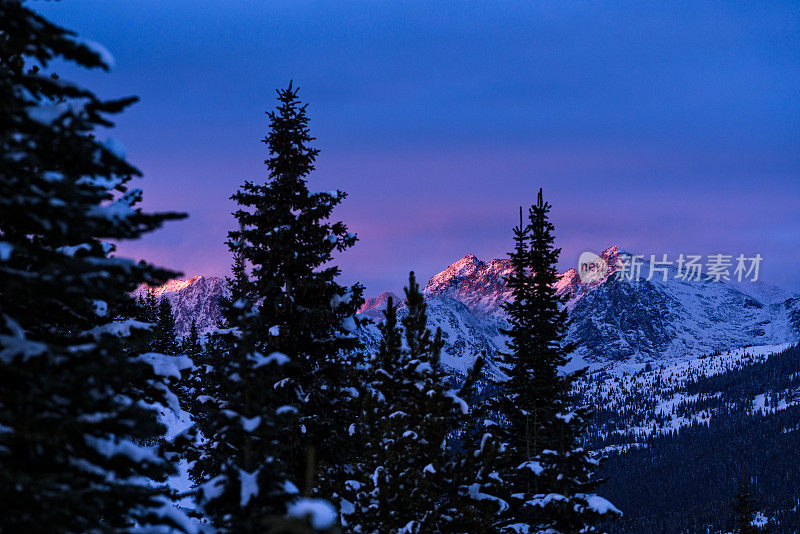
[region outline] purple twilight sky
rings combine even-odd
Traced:
[[[583,250],[599,251],[614,243],[637,253],[762,254],[762,279],[800,291],[800,5],[796,2],[595,1],[443,2],[348,1],[68,0],[28,4],[58,23],[107,46],[117,59],[111,74],[60,69],[64,77],[86,83],[106,97],[138,95],[142,100],[121,117],[112,135],[127,147],[129,159],[144,171],[145,208],[187,211],[191,216],[120,251],[193,274],[227,275],[230,259],[223,242],[232,224],[230,195],[243,180],[264,178],[266,111],[274,106],[275,89],[293,79],[310,105],[311,128],[321,152],[310,186],[313,190],[344,189],[351,195],[335,214],[361,236],[356,248],[338,258],[346,282],[361,280],[369,294],[401,287],[410,268],[423,280],[469,252],[483,259],[506,256],[519,205],[532,203],[540,186],[551,203],[563,268],[572,267]]]

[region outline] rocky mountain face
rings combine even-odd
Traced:
[[[650,262],[646,259],[642,261],[641,278],[630,280],[619,272],[621,251],[615,246],[600,254],[609,264],[608,274],[588,284],[579,282],[566,294],[572,322],[568,337],[580,345],[579,352],[587,361],[620,360],[632,359],[640,361],[754,345],[765,345],[792,342],[800,338],[800,328],[791,318],[798,306],[793,298],[781,299],[785,292],[763,283],[744,282],[732,283],[703,279],[695,281],[679,278],[676,267],[668,267],[665,274],[657,273],[649,281]]]
[[[404,298],[392,292],[385,292],[373,298],[367,298],[361,308],[360,313],[369,317],[372,321],[379,322],[383,320],[383,312],[387,307],[390,296],[391,297],[396,308],[397,307],[403,307]]]
[[[484,354],[488,356],[485,372],[496,377],[498,370],[491,357],[504,347],[504,336],[500,330],[508,326],[505,319],[491,315],[481,315],[476,313],[466,304],[456,299],[444,295],[427,297],[428,324],[431,329],[441,328],[445,344],[441,356],[442,363],[452,374],[461,376],[465,375],[473,364],[477,355]],[[375,350],[379,347],[380,334],[376,324],[383,319],[382,311],[386,308],[387,293],[374,299],[382,301],[378,308],[363,309],[362,313],[376,322],[359,328],[358,334],[367,350]],[[402,303],[398,310],[398,318],[402,319],[407,314]]]
[[[668,267],[666,274],[658,272],[649,280],[650,263],[644,258],[639,279],[629,279],[621,273],[623,250],[614,245],[598,255],[607,269],[596,276],[582,280],[575,268],[561,274],[556,285],[558,294],[563,298],[571,319],[567,337],[578,344],[574,365],[614,361],[647,361],[746,346],[786,343],[800,340],[800,298],[762,282],[729,283],[706,280],[695,281],[679,279],[675,267]],[[500,331],[507,326],[502,304],[511,297],[505,281],[511,271],[510,261],[502,258],[484,262],[470,254],[452,264],[431,279],[423,290],[431,306],[431,327],[441,327],[446,339],[450,338],[443,361],[457,371],[464,371],[470,364],[460,358],[486,350],[490,354],[504,349],[504,339]],[[382,302],[382,295],[365,304],[361,311],[374,319],[381,319],[375,303]]]
[[[505,281],[512,271],[511,262],[507,259],[497,259],[482,263],[474,254],[468,254],[439,273],[433,276],[423,288],[423,293],[427,298],[448,297],[463,303],[472,311],[482,316],[503,316],[502,305],[510,299],[511,295],[510,291],[506,286]]]
[[[580,345],[573,361],[575,366],[608,362],[644,362],[746,346],[796,342],[800,337],[800,297],[760,282],[731,283],[681,280],[673,267],[667,268],[666,279],[660,273],[648,280],[649,261],[643,260],[641,279],[632,280],[620,275],[622,250],[614,245],[598,255],[607,268],[595,276],[582,280],[575,268],[561,274],[556,287],[570,314],[568,337]],[[480,260],[474,255],[468,254],[431,278],[423,289],[428,302],[430,327],[441,327],[446,344],[441,361],[455,374],[464,374],[477,354],[485,353],[490,356],[504,350],[506,341],[501,331],[508,326],[502,306],[511,296],[505,282],[511,271],[509,259]],[[175,311],[179,333],[185,335],[194,317],[201,332],[211,330],[219,324],[218,302],[225,289],[224,279],[197,276],[187,280],[174,280],[154,290],[156,295],[169,297]],[[359,312],[376,322],[380,321],[390,295],[403,313],[401,295],[383,293],[366,301]],[[361,329],[360,334],[368,348],[377,347],[378,329],[372,325]],[[488,373],[496,372],[489,357]]]
[[[163,285],[151,289],[157,298],[166,298],[170,301],[176,321],[176,329],[179,336],[188,335],[192,320],[196,320],[196,326],[199,332],[207,332],[217,327],[220,323],[219,301],[226,290],[225,279],[217,277],[195,276],[187,280],[171,280]],[[137,289],[135,295],[143,294],[149,289],[145,284]]]

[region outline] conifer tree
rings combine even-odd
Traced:
[[[137,290],[135,300],[135,308],[131,317],[137,320],[151,325],[148,335],[143,335],[138,347],[146,351],[154,350],[156,344],[158,315],[158,303],[153,288],[147,285],[143,285]]]
[[[761,531],[754,523],[756,508],[755,500],[752,493],[748,479],[743,471],[737,483],[737,490],[732,505],[735,516],[736,526],[736,532],[740,534],[756,534]]]
[[[154,287],[147,285],[144,298],[144,303],[146,308],[145,317],[145,321],[154,324],[158,322],[158,312],[159,300],[156,296]]]
[[[186,452],[186,458],[190,466],[189,475],[195,486],[208,482],[215,474],[219,474],[223,453],[218,450],[220,444],[213,433],[219,423],[208,419],[219,415],[220,408],[219,400],[222,396],[220,388],[224,386],[220,372],[224,371],[218,363],[229,355],[227,341],[231,334],[222,335],[215,331],[206,334],[205,344],[201,344],[199,353],[190,357],[193,363],[193,370],[181,379],[179,390],[181,394],[181,406],[192,415],[192,419],[198,432],[195,441]]]
[[[0,532],[113,532],[134,528],[192,530],[174,505],[163,482],[174,469],[158,439],[166,430],[157,417],[157,406],[166,404],[168,392],[152,364],[154,356],[144,359],[130,340],[148,326],[134,319],[116,320],[134,315],[134,302],[128,295],[141,283],[162,283],[171,273],[110,255],[115,248],[106,241],[134,239],[181,215],[169,213],[148,214],[135,207],[142,192],[127,185],[140,172],[126,161],[117,143],[98,141],[97,130],[113,126],[110,119],[136,99],[102,100],[91,91],[61,79],[47,70],[53,61],[67,61],[86,68],[108,69],[105,50],[86,44],[69,31],[59,28],[15,0],[0,1]]]
[[[285,513],[296,518],[305,506],[333,510],[318,499],[338,500],[338,488],[343,482],[345,468],[352,453],[347,429],[356,416],[350,357],[357,345],[355,313],[362,301],[362,287],[343,288],[336,281],[340,270],[331,264],[334,252],[347,250],[357,239],[343,223],[329,221],[334,208],[346,197],[342,191],[310,192],[306,183],[318,151],[311,146],[306,105],[300,103],[297,90],[292,85],[278,92],[278,109],[268,113],[271,129],[264,140],[269,150],[267,181],[262,184],[247,181],[232,198],[240,205],[235,214],[239,229],[229,234],[229,246],[234,255],[234,285],[231,299],[222,306],[228,329],[220,354],[210,355],[218,383],[205,408],[203,434],[210,440],[195,467],[195,475],[202,480],[199,500],[221,529],[232,532],[263,532],[266,525],[280,524]]]
[[[190,332],[176,344],[176,351],[179,352],[191,362],[192,371],[183,373],[175,388],[181,408],[191,414],[199,413],[197,409],[198,397],[203,395],[203,378],[206,373],[204,355],[204,348],[201,342],[195,319],[193,318],[190,325]],[[197,458],[191,451],[184,451],[189,461]],[[198,366],[203,366],[202,371],[198,371]]]
[[[191,358],[199,358],[202,353],[202,348],[195,318],[192,318],[188,335],[182,341],[182,351]]]
[[[498,441],[497,472],[504,485],[495,487],[508,506],[499,516],[497,527],[503,531],[570,533],[596,531],[596,524],[602,517],[617,515],[617,510],[603,498],[592,493],[598,483],[594,475],[598,463],[579,444],[592,410],[576,405],[572,393],[572,384],[577,374],[566,374],[561,371],[575,347],[566,341],[567,313],[556,294],[557,269],[556,264],[560,250],[554,247],[553,226],[549,219],[550,204],[544,202],[540,189],[536,204],[530,208],[527,223],[515,228],[515,249],[510,255],[513,271],[507,281],[514,299],[505,306],[511,327],[506,331],[508,352],[501,356],[508,379],[502,385],[502,392],[489,403],[499,419],[492,436]]]
[[[364,440],[364,460],[359,466],[361,478],[349,482],[354,509],[347,517],[347,526],[356,532],[440,532],[475,531],[475,523],[466,519],[468,504],[463,493],[455,491],[463,481],[463,467],[447,444],[448,438],[454,435],[466,418],[468,411],[466,403],[450,386],[439,360],[442,342],[440,329],[432,336],[427,326],[426,304],[412,271],[406,291],[406,313],[398,326],[397,311],[391,296],[384,314],[385,321],[378,326],[381,333],[380,347],[366,373],[369,393],[364,404],[365,415],[358,429]],[[472,386],[472,377],[466,387]]]
[[[168,298],[162,295],[157,306],[154,329],[153,350],[160,353],[171,355],[177,355],[179,351],[179,346],[177,336],[175,318]]]
[[[134,318],[143,322],[146,322],[147,309],[144,298],[143,293],[140,291],[136,293],[135,300],[135,304],[136,308],[135,311]]]
[[[152,287],[145,285],[137,290],[135,299],[136,309],[134,316],[134,318],[143,322],[151,323],[155,324],[157,320],[157,312],[158,302]]]
[[[497,425],[491,419],[497,415],[490,410],[486,400],[491,393],[486,390],[488,383],[482,379],[481,371],[486,357],[485,353],[478,357],[472,370],[459,390],[459,396],[468,402],[470,409],[466,422],[461,424],[454,440],[453,459],[449,466],[450,491],[444,493],[443,498],[449,499],[453,508],[458,510],[448,532],[466,533],[479,532],[495,532],[498,514],[507,511],[508,503],[501,498],[503,482],[499,477],[497,470],[497,460],[499,445],[495,437],[494,429]],[[479,380],[482,384],[478,387]]]

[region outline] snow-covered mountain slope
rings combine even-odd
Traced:
[[[568,336],[580,345],[579,354],[588,361],[629,359],[647,360],[752,345],[778,344],[798,340],[800,329],[791,316],[799,308],[791,299],[775,301],[782,291],[763,283],[754,285],[749,295],[741,290],[748,282],[733,284],[702,279],[698,281],[679,279],[676,267],[667,267],[666,280],[660,273],[647,280],[651,263],[645,259],[642,264],[642,277],[637,280],[619,279],[619,248],[613,247],[603,252],[600,256],[608,259],[609,271],[605,277],[589,285],[578,283],[567,295],[572,322]],[[762,301],[751,295],[763,295]]]
[[[782,303],[798,296],[790,292],[775,286],[771,285],[759,280],[754,282],[750,281],[743,281],[739,282],[735,280],[730,280],[728,285],[743,293],[752,297],[756,300],[765,305]]]
[[[607,272],[585,283],[573,268],[560,275],[556,290],[565,300],[571,321],[567,336],[579,346],[574,358],[576,364],[613,361],[644,362],[754,345],[772,345],[797,341],[800,337],[800,297],[761,282],[730,283],[707,281],[689,281],[676,278],[675,267],[667,268],[666,280],[658,273],[647,281],[650,263],[643,259],[640,280],[631,280],[619,276],[621,249],[615,245],[598,254],[608,267]],[[511,296],[505,282],[512,269],[508,258],[483,262],[470,253],[429,279],[423,290],[429,304],[430,326],[442,328],[446,343],[443,356],[443,363],[456,374],[465,374],[478,354],[494,355],[506,347],[500,330],[508,326],[502,306]],[[165,295],[173,305],[180,335],[187,333],[193,317],[202,333],[219,325],[217,302],[225,290],[224,279],[198,276],[187,280],[174,280],[154,290],[157,296]],[[360,313],[379,323],[390,292],[365,301]],[[373,326],[364,328],[360,335],[368,347],[376,346],[378,330]],[[396,303],[402,308],[402,296],[392,295]]]
[[[736,491],[736,482],[743,472],[758,474],[751,479],[752,491],[771,532],[800,532],[797,491],[800,475],[795,452],[800,446],[800,346],[784,344],[746,348],[656,361],[645,364],[612,363],[583,377],[576,385],[583,401],[597,409],[584,435],[586,448],[608,454],[599,474],[608,480],[599,490],[626,514],[613,530],[623,533],[658,532],[731,532],[731,519],[725,512],[725,504]]]
[[[215,328],[220,324],[219,300],[226,290],[225,280],[218,277],[195,276],[187,280],[171,280],[164,285],[152,288],[154,295],[158,298],[164,297],[170,301],[176,321],[176,328],[178,335],[183,336],[189,333],[192,320],[195,320],[199,332],[206,332]],[[136,295],[144,293],[148,288],[144,285],[137,289]]]
[[[708,423],[724,406],[708,400],[719,398],[719,391],[697,391],[690,386],[700,380],[762,364],[770,356],[792,347],[791,342],[775,345],[753,346],[706,354],[691,354],[678,358],[671,358],[645,363],[617,363],[590,366],[590,371],[576,383],[576,389],[585,403],[600,408],[600,413],[592,422],[593,439],[602,443],[624,442],[617,445],[611,445],[608,449],[633,447],[645,438],[665,433],[698,423]],[[768,383],[750,397],[751,411],[774,411],[800,404],[800,398],[795,398],[792,391],[778,390],[776,379],[773,383]],[[770,393],[777,397],[773,407],[765,405],[765,396]]]
[[[455,375],[464,376],[474,364],[476,356],[483,354],[489,356],[484,371],[490,376],[497,376],[498,372],[496,365],[491,356],[497,354],[504,345],[505,339],[500,330],[508,325],[504,319],[491,315],[485,316],[477,314],[461,301],[443,295],[427,297],[428,324],[431,329],[441,328],[445,344],[441,356],[442,365]],[[363,327],[357,332],[366,349],[371,351],[378,350],[380,335],[376,323],[383,319],[382,312],[386,306],[385,298],[378,308],[365,309],[362,313],[377,322]],[[398,310],[398,316],[401,320],[407,313],[402,305]]]
[[[666,279],[659,272],[647,281],[651,263],[643,259],[640,279],[630,280],[620,275],[622,249],[613,246],[598,254],[609,267],[605,274],[587,282],[582,281],[574,268],[564,272],[557,283],[557,293],[565,299],[571,320],[569,339],[578,343],[577,361],[604,362],[614,360],[646,361],[745,346],[792,342],[800,338],[800,298],[782,298],[792,294],[763,283],[742,282],[735,284],[705,280],[695,281],[678,279],[675,267],[667,268]],[[466,305],[479,321],[486,321],[492,333],[505,326],[502,304],[511,297],[505,282],[511,268],[509,260],[503,258],[483,263],[473,255],[467,255],[430,279],[424,290],[429,300],[446,297]],[[487,336],[498,350],[505,344],[500,336]],[[374,318],[377,314],[368,302],[362,310]],[[442,326],[442,318],[431,316],[432,326]]]

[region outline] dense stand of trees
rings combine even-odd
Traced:
[[[406,314],[398,321],[395,303],[390,298],[385,314],[385,322],[379,326],[382,335],[379,352],[369,360],[362,375],[364,413],[353,430],[362,447],[354,478],[348,482],[353,511],[346,516],[347,526],[357,532],[483,532],[488,525],[477,512],[476,503],[470,502],[468,486],[473,476],[471,463],[462,462],[446,444],[451,435],[468,421],[469,408],[460,395],[469,392],[480,370],[481,360],[457,393],[452,389],[439,362],[439,353],[443,345],[440,330],[433,334],[427,328],[426,304],[412,271],[405,292]]]
[[[684,386],[685,391],[698,396],[696,400],[686,400],[675,407],[677,413],[688,417],[707,409],[712,415],[710,421],[696,422],[679,430],[671,430],[636,439],[625,433],[598,441],[602,444],[639,442],[639,447],[611,455],[601,472],[610,478],[600,489],[626,512],[624,518],[613,525],[613,532],[672,532],[729,531],[737,527],[736,507],[730,503],[741,490],[739,482],[742,472],[747,474],[747,486],[754,508],[763,514],[773,529],[784,533],[800,530],[800,510],[797,490],[800,486],[800,468],[795,460],[800,441],[800,406],[796,405],[800,386],[800,347],[794,346],[759,361],[709,377],[697,377]],[[754,405],[754,399],[763,394],[765,402],[763,409]],[[629,410],[637,411],[636,402],[633,398]]]
[[[233,257],[230,297],[223,302],[224,330],[213,334],[190,379],[198,396],[194,406],[200,437],[192,454],[197,503],[216,528],[229,532],[254,532],[263,529],[301,529],[298,519],[305,517],[316,530],[334,529],[340,523],[355,532],[486,532],[591,531],[599,518],[616,512],[611,504],[591,492],[597,462],[577,444],[590,411],[571,398],[572,377],[557,373],[572,347],[563,342],[565,313],[552,288],[558,251],[553,248],[552,226],[547,219],[548,206],[540,198],[526,225],[517,231],[515,303],[508,305],[513,312],[508,359],[509,383],[495,385],[504,394],[484,411],[496,418],[491,429],[478,430],[470,422],[470,407],[463,397],[471,397],[482,359],[459,392],[452,389],[440,364],[441,336],[428,331],[425,302],[412,273],[406,290],[405,315],[399,322],[393,304],[387,309],[379,354],[364,354],[355,334],[361,320],[355,315],[363,300],[361,286],[343,287],[336,282],[340,270],[331,264],[334,252],[343,252],[356,242],[343,223],[330,221],[333,210],[346,196],[342,191],[311,192],[307,185],[318,150],[312,148],[306,109],[293,85],[278,92],[278,106],[270,116],[266,183],[246,182],[233,198],[241,207],[235,214],[240,229],[230,233],[229,244]],[[521,447],[519,435],[535,435],[539,436],[535,446]],[[526,410],[540,410],[542,417],[525,417]],[[337,521],[314,522],[320,515]]]
[[[48,22],[17,0],[0,1],[0,390],[0,532],[100,532],[134,530],[195,532],[210,526],[220,532],[595,532],[604,528],[624,532],[672,532],[730,528],[749,533],[760,511],[786,530],[798,529],[798,467],[800,355],[796,346],[759,363],[707,377],[695,376],[682,390],[692,397],[675,405],[676,414],[714,413],[713,421],[640,439],[641,447],[613,455],[605,465],[589,450],[624,441],[625,425],[647,420],[632,408],[630,413],[589,409],[580,401],[593,382],[561,371],[574,347],[565,341],[567,314],[554,291],[557,258],[549,205],[540,195],[514,232],[507,350],[496,357],[506,376],[478,391],[482,359],[457,389],[440,366],[441,333],[428,331],[425,301],[411,273],[402,314],[390,302],[381,330],[379,353],[366,354],[357,337],[363,287],[341,285],[334,257],[354,246],[358,237],[332,215],[347,195],[342,191],[315,192],[310,186],[316,157],[307,109],[294,85],[278,91],[278,106],[268,114],[266,177],[244,183],[231,198],[238,204],[228,242],[233,258],[230,295],[221,303],[224,325],[204,336],[195,325],[180,339],[169,300],[145,290],[137,300],[129,296],[138,288],[161,284],[176,273],[115,257],[112,242],[135,239],[184,214],[143,212],[137,205],[143,193],[129,184],[138,173],[114,141],[100,142],[99,132],[136,99],[104,100],[48,71],[54,59],[107,70],[105,51]],[[193,427],[169,441],[160,414],[176,403],[192,414]],[[178,496],[167,483],[181,461],[188,461],[194,489]],[[643,391],[628,393],[648,410],[654,401]],[[764,393],[764,413],[752,412],[752,397]],[[603,524],[620,513],[599,491],[627,513],[624,519]],[[184,496],[197,508],[185,511],[177,504]]]

